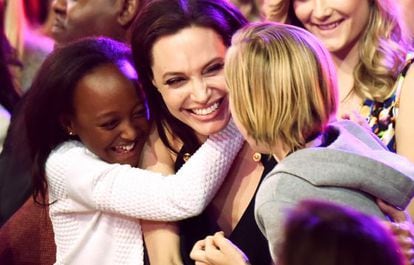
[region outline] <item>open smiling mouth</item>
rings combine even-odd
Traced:
[[[345,19],[342,19],[331,23],[323,24],[312,24],[321,30],[329,30],[334,29],[340,25],[344,20]]]
[[[223,99],[219,99],[221,100],[217,101],[208,107],[207,108],[189,109],[187,110],[190,112],[197,115],[204,116],[208,115],[216,111],[220,107],[222,102],[223,102]]]
[[[118,153],[127,153],[134,149],[135,145],[135,142],[134,142],[132,143],[131,143],[127,145],[118,145],[111,148],[114,151]]]

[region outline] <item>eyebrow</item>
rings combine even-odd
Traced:
[[[139,100],[139,102],[133,107],[133,111],[146,111],[147,109],[146,105],[145,100]],[[97,119],[103,119],[108,118],[112,116],[117,114],[117,112],[115,111],[110,111],[108,112],[100,113],[97,115],[96,116]]]
[[[224,58],[222,57],[217,57],[213,58],[206,63],[201,67],[201,69],[205,69],[208,66],[212,64],[217,61],[224,61]],[[162,75],[162,79],[164,79],[169,76],[171,76],[180,75],[184,73],[182,72],[167,72]]]

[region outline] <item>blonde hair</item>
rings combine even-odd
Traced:
[[[406,55],[411,47],[410,35],[403,21],[400,19],[398,7],[394,0],[370,0],[370,13],[368,25],[360,40],[359,55],[360,59],[354,71],[354,86],[352,92],[363,98],[369,98],[381,102],[390,97],[393,92],[397,77],[404,66]]]
[[[334,117],[337,109],[337,87],[335,70],[328,51],[308,32],[298,27],[268,22],[251,24],[236,33],[232,40],[232,45],[227,53],[225,67],[226,79],[235,116],[253,139],[271,149],[277,144],[282,144],[290,150],[296,150],[304,147],[306,143],[318,134],[323,131],[330,118]]]

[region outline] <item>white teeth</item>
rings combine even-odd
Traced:
[[[207,115],[211,113],[217,109],[218,109],[219,105],[219,102],[217,102],[215,103],[209,107],[208,108],[198,109],[194,109],[192,110],[195,114],[200,115]]]
[[[336,23],[332,23],[323,25],[317,25],[320,29],[325,30],[329,30],[334,28],[338,26],[339,24],[339,22],[334,22]]]
[[[132,143],[128,145],[120,145],[115,147],[115,150],[119,152],[128,152],[132,150],[134,148],[135,144],[136,143]]]

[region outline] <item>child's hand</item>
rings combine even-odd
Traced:
[[[354,122],[365,128],[369,131],[371,131],[372,130],[369,124],[368,123],[367,119],[364,118],[359,112],[355,111],[351,111],[350,113],[344,114],[340,117],[345,120],[349,120]]]
[[[391,218],[393,222],[383,222],[386,228],[390,231],[400,248],[401,253],[404,258],[404,264],[409,265],[414,264],[414,226],[408,213],[404,211],[399,210],[391,206],[380,200],[378,200],[377,203],[382,211]]]
[[[189,256],[194,260],[196,265],[244,265],[249,264],[248,259],[244,253],[239,249],[230,241],[224,237],[224,232],[217,232],[212,236],[208,236],[203,240],[198,241],[194,246]]]

